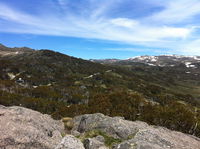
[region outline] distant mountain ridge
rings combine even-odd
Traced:
[[[90,61],[105,64],[112,64],[120,62],[135,62],[144,63],[152,66],[156,65],[157,66],[170,66],[171,63],[177,63],[196,62],[200,62],[200,56],[191,56],[177,55],[173,54],[175,55],[167,55],[151,56],[147,55],[141,56],[137,56],[125,59],[117,59],[113,58],[107,59],[90,59]],[[15,55],[30,52],[34,52],[35,50],[27,47],[19,47],[9,48],[2,44],[0,44],[0,56]],[[46,50],[48,51],[47,49],[40,49],[44,51]],[[39,50],[37,50],[37,51],[41,51]],[[50,51],[52,50],[48,50]]]
[[[172,67],[176,65],[185,64],[187,68],[188,67],[195,67],[195,63],[200,63],[200,56],[193,56],[175,55],[169,55],[151,56],[146,55],[144,56],[138,56],[122,60],[118,59],[105,59],[93,60],[91,61],[96,62],[104,64],[116,64],[132,62],[142,63],[146,64],[150,66],[159,66],[161,67],[166,66],[170,66]]]
[[[0,57],[2,57],[9,56],[14,55],[12,56],[25,53],[30,52],[36,51],[32,49],[27,47],[18,47],[20,48],[16,47],[12,48],[7,47],[2,44],[0,44]]]

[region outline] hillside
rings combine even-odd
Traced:
[[[72,117],[82,114],[95,113],[99,112],[111,116],[122,116],[129,120],[141,120],[151,124],[164,126],[170,129],[180,131],[194,135],[200,136],[200,113],[199,115],[200,105],[199,94],[200,82],[199,75],[200,73],[198,57],[189,59],[181,58],[181,61],[168,59],[164,56],[164,61],[162,57],[158,57],[160,62],[151,59],[152,65],[146,64],[146,62],[131,59],[122,61],[118,60],[110,60],[102,64],[95,60],[91,61],[80,59],[49,50],[35,50],[27,48],[10,48],[0,45],[0,104],[8,106],[14,105],[27,107],[44,113],[52,115],[56,120],[66,116]]]
[[[13,149],[112,149],[152,149],[197,149],[200,144],[200,139],[196,137],[179,132],[166,129],[166,128],[148,125],[147,123],[140,121],[128,121],[121,117],[112,117],[106,116],[100,113],[80,115],[73,118],[66,117],[59,121],[54,120],[48,115],[37,112],[26,108],[16,106],[8,107],[0,105],[0,115],[1,119],[0,124],[0,148]]]
[[[168,88],[169,89],[176,89],[176,92],[178,92],[186,94],[186,93],[191,94],[196,97],[199,98],[199,87],[200,81],[199,83],[200,71],[200,57],[198,56],[190,56],[168,55],[162,55],[160,56],[140,56],[131,58],[124,60],[111,59],[99,60],[92,60],[92,61],[103,64],[123,67],[124,68],[137,74],[141,76],[145,79],[145,78],[149,79],[153,82]]]

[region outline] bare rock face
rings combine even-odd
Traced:
[[[55,149],[85,149],[82,142],[78,139],[72,135],[68,135],[64,137],[61,142]]]
[[[72,134],[77,131],[81,134],[87,133],[94,130],[102,131],[102,132],[107,134],[107,135],[121,140],[121,143],[119,143],[112,145],[112,148],[117,149],[198,149],[200,146],[200,139],[196,137],[179,132],[169,130],[165,128],[161,127],[151,126],[146,123],[138,121],[132,122],[134,121],[129,121],[122,119],[124,118],[116,117],[109,117],[102,114],[85,114],[87,115],[78,116],[73,119],[74,123],[74,127],[72,130]],[[91,138],[90,141],[91,143]]]
[[[38,112],[28,109],[21,107],[14,106],[12,107],[8,107],[0,106],[0,148],[3,149],[54,149],[56,145],[60,142],[62,138],[61,133],[64,132],[64,126],[62,122],[60,121],[53,120],[49,115],[42,114]]]

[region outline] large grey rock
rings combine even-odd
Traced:
[[[73,131],[77,131],[81,133],[96,129],[101,130],[112,136],[116,138],[127,139],[128,137],[133,135],[138,132],[139,128],[144,128],[148,126],[146,123],[142,122],[137,122],[127,121],[120,117],[114,117],[112,118],[99,113],[95,114],[88,114],[80,116],[78,116],[73,119],[74,123],[74,127],[72,130],[72,134],[73,132]]]
[[[97,129],[104,132],[112,137],[121,139],[122,143],[115,145],[114,149],[198,149],[200,146],[200,139],[196,137],[179,132],[169,130],[165,128],[161,127],[159,127],[151,126],[146,123],[138,121],[128,121],[118,117],[109,117],[99,113],[97,114],[89,114],[78,116],[73,119],[74,123],[74,127],[71,132],[76,131],[77,131],[83,134],[86,132]]]
[[[62,122],[60,121],[53,120],[49,115],[42,114],[38,112],[28,109],[21,107],[14,106],[12,107],[8,107],[0,106],[0,148],[3,149],[53,149],[60,142],[62,138],[61,133],[64,132],[64,126]]]
[[[61,142],[55,149],[85,149],[82,142],[78,139],[75,137],[71,135],[68,135],[64,137]]]

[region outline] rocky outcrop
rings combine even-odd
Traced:
[[[109,117],[102,114],[89,114],[85,115],[79,116],[73,119],[74,124],[74,128],[72,130],[72,134],[78,134],[77,131],[82,135],[90,132],[96,130],[105,136],[105,134],[111,138],[121,140],[116,144],[114,140],[112,145],[111,143],[112,148],[117,149],[195,149],[199,148],[200,144],[200,139],[196,137],[190,135],[184,134],[180,132],[172,131],[162,127],[151,126],[146,123],[138,121],[133,122],[131,121],[124,120],[123,118],[119,117]]]
[[[8,107],[0,106],[0,149],[54,149],[56,145],[60,142],[62,138],[61,133],[64,132],[64,126],[62,122],[60,121],[53,120],[49,115],[42,114],[38,112],[28,109],[21,107],[13,106],[15,107]]]
[[[163,127],[151,126],[146,123],[139,121],[129,121],[125,120],[121,117],[109,117],[99,113],[95,114],[89,114],[78,116],[72,119],[70,118],[64,118],[63,121],[59,121],[53,120],[50,116],[28,109],[16,106],[12,107],[8,107],[0,106],[0,149],[110,149],[108,148],[117,149],[198,149],[200,145],[200,139],[196,137],[178,132],[169,130]],[[61,134],[65,132],[69,133],[63,139]],[[65,123],[65,128],[70,130],[64,130],[64,126],[63,122]]]
[[[141,122],[138,121],[138,122],[127,121],[125,120],[121,117],[114,117],[114,118],[103,115],[103,114],[98,113],[96,114],[91,114],[79,116],[75,117],[73,121],[74,121],[74,127],[72,132],[73,134],[73,131],[77,131],[81,133],[82,133],[96,129],[105,132],[109,135],[115,138],[126,139],[130,136],[136,134],[140,128],[145,128],[149,125],[148,124]]]

